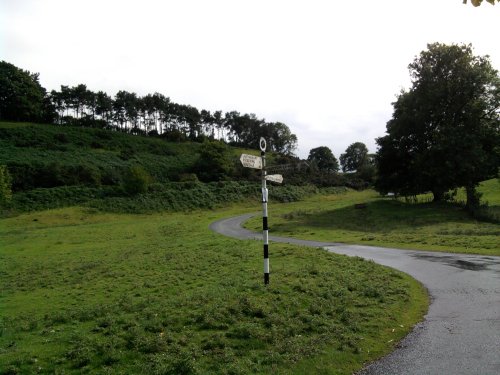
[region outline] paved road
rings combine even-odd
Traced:
[[[393,353],[369,365],[359,373],[364,375],[378,374],[389,375],[394,374],[417,375],[450,374],[457,375],[461,374],[496,375],[500,374],[500,257],[402,250],[374,247],[300,240],[282,237],[270,236],[271,241],[326,248],[332,252],[371,259],[378,263],[392,267],[407,273],[424,284],[431,296],[431,304],[427,315],[399,345]],[[212,224],[210,229],[225,235],[241,239],[262,239],[261,235],[241,228],[241,224],[254,214],[248,214],[232,218],[221,220]],[[271,271],[272,275],[272,245],[270,251]]]

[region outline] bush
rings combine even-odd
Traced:
[[[130,195],[134,195],[147,192],[148,186],[152,183],[152,179],[150,175],[140,166],[131,166],[127,172],[124,177],[123,186],[126,193]]]
[[[261,183],[249,182],[223,181],[218,182],[204,183],[193,181],[161,183],[156,182],[152,183],[148,174],[139,167],[133,167],[128,175],[128,183],[121,186],[101,186],[97,187],[85,186],[68,186],[49,188],[41,188],[28,191],[15,193],[12,199],[11,208],[16,211],[22,212],[49,209],[75,205],[81,205],[104,211],[125,213],[146,213],[162,211],[188,211],[198,209],[209,209],[226,205],[233,202],[252,200],[258,206],[261,200]],[[326,191],[333,193],[345,188],[329,188],[320,190],[313,185],[297,186],[288,185],[282,186],[273,186],[269,185],[269,197],[272,202],[288,202],[297,201],[316,193]],[[123,195],[127,186],[127,195]]]
[[[234,168],[234,162],[230,148],[222,142],[214,141],[209,141],[204,143],[200,149],[200,155],[199,159],[194,167],[194,171],[200,180],[205,182],[226,180],[231,174]]]
[[[0,165],[0,205],[4,205],[10,202],[12,198],[12,180],[9,172],[6,166],[2,165]]]
[[[123,197],[117,196],[99,200],[94,200],[88,203],[92,207],[105,211],[135,213],[146,213],[166,210],[173,211],[187,211],[197,209],[210,209],[233,202],[252,200],[258,206],[261,200],[261,187],[259,183],[226,181],[208,183],[190,182],[173,182],[164,184],[156,183],[150,185],[147,193],[134,196]],[[317,187],[310,185],[304,186],[269,186],[269,199],[276,202],[290,202],[299,200],[318,192]]]
[[[101,171],[96,167],[88,163],[82,163],[75,165],[64,164],[58,161],[52,161],[45,164],[34,161],[21,161],[8,164],[13,176],[12,183],[13,191],[24,191],[37,188],[49,188],[61,186],[83,185],[90,186],[99,186],[101,183]]]
[[[197,175],[194,173],[186,173],[180,175],[179,180],[181,182],[199,182]]]
[[[14,194],[12,200],[12,208],[19,211],[32,211],[50,209],[85,203],[92,200],[104,200],[120,194],[119,189],[112,187],[105,187],[99,188],[79,186],[62,186],[64,187],[46,188],[40,188]]]
[[[79,184],[92,186],[96,186],[100,185],[101,181],[101,174],[99,170],[93,166],[85,164],[82,164],[69,169],[73,174],[75,178],[74,184]]]

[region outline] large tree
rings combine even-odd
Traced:
[[[329,172],[337,172],[339,168],[338,162],[336,158],[328,147],[324,146],[319,146],[321,147],[314,148],[310,150],[307,160],[313,163],[320,171]]]
[[[346,149],[345,153],[341,154],[340,159],[340,163],[343,172],[354,172],[359,170],[364,164],[368,163],[368,150],[365,144],[361,142],[355,142]]]
[[[268,134],[263,134],[268,141],[268,145],[269,149],[275,152],[280,153],[286,155],[293,155],[293,153],[297,147],[297,136],[291,132],[288,126],[283,123],[279,122],[273,123],[267,123],[263,125],[263,131]]]
[[[500,135],[499,131],[500,115],[500,79],[498,73],[492,66],[487,56],[474,56],[471,45],[447,45],[436,43],[428,46],[409,66],[413,83],[410,90],[401,92],[394,105],[393,117],[387,124],[387,135],[376,140],[379,147],[376,157],[379,166],[377,187],[380,192],[392,191],[407,196],[431,191],[436,201],[441,200],[447,191],[459,187],[465,187],[467,191],[467,202],[468,206],[478,203],[475,189],[479,182],[496,175],[500,157]]]
[[[4,61],[0,61],[0,120],[26,121],[51,122],[55,114],[50,102],[46,94],[46,90],[39,84],[39,75],[18,68],[12,64]]]

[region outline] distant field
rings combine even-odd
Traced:
[[[316,195],[299,202],[281,204],[270,202],[269,215],[269,224],[272,234],[283,235],[300,238],[400,248],[492,255],[500,255],[500,224],[483,222],[472,219],[461,207],[451,204],[442,204],[438,206],[428,203],[411,204],[396,200],[380,197],[375,191],[367,190],[360,192],[352,191],[344,194]],[[481,184],[480,191],[484,193],[483,199],[489,202],[489,210],[500,211],[500,183],[495,179]],[[248,228],[259,231],[261,227],[260,219],[256,217],[245,224]],[[356,209],[354,204],[365,203],[367,208]]]
[[[265,288],[262,281],[262,246],[259,242],[232,240],[209,231],[208,224],[214,220],[252,210],[254,205],[216,212],[204,211],[142,215],[100,213],[88,208],[70,208],[26,214],[0,221],[0,368],[4,374],[70,374],[95,373],[104,374],[234,374],[305,373],[351,374],[366,362],[385,354],[421,319],[427,307],[427,297],[422,287],[406,275],[361,259],[331,254],[323,250],[273,243],[271,285]]]

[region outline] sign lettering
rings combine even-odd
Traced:
[[[261,157],[255,156],[254,155],[242,154],[240,158],[241,163],[244,167],[258,169],[262,169],[262,161]]]

